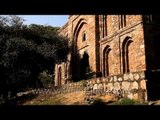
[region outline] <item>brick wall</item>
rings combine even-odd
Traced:
[[[119,18],[118,15],[109,15],[107,18],[107,31],[108,35],[103,38],[101,38],[100,43],[100,65],[102,73],[103,73],[103,66],[104,62],[103,57],[104,59],[103,53],[106,46],[110,46],[111,52],[110,50],[108,58],[109,70],[109,75],[119,74],[123,73],[123,67],[122,44],[126,37],[130,37],[132,41],[129,46],[128,49],[129,67],[130,72],[135,72],[141,70],[145,70],[146,68],[145,57],[145,53],[144,36],[142,20],[140,15],[126,15],[126,26],[123,28],[119,29],[119,21],[118,23]]]

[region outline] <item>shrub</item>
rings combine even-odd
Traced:
[[[45,71],[42,71],[44,72],[40,74],[39,77],[39,78],[42,83],[44,88],[50,88],[53,84],[54,80],[53,82],[53,78],[52,74],[50,74]]]
[[[113,105],[138,105],[143,104],[138,101],[133,100],[128,98],[123,98],[118,101],[112,104]]]

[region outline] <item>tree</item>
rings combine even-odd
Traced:
[[[53,74],[54,69],[54,65],[59,62],[67,60],[66,59],[66,57],[69,51],[68,41],[65,37],[59,36],[57,32],[58,28],[57,28],[50,26],[46,26],[33,24],[28,26],[23,25],[24,20],[17,16],[10,16],[8,17],[0,16],[0,73],[1,71],[0,77],[3,78],[0,82],[1,93],[6,96],[8,91],[12,91],[13,94],[27,87],[37,87],[37,83],[41,88],[42,86],[41,82],[39,79],[39,74],[46,70],[51,74]]]

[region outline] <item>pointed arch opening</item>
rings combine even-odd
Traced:
[[[62,71],[61,67],[59,67],[58,72],[58,86],[61,86],[62,76]]]
[[[123,73],[126,73],[130,72],[129,63],[129,47],[132,42],[134,42],[130,39],[132,38],[127,36],[124,40],[122,44],[122,57],[123,69]]]
[[[87,22],[88,21],[82,18],[77,22],[77,24],[74,29],[72,43],[73,47],[72,45],[71,61],[71,72],[72,80],[75,81],[79,81],[80,79],[80,67],[81,69],[80,62],[80,54],[78,48],[79,50],[78,46],[79,47],[77,43],[78,41],[79,43],[78,38],[78,37],[84,25],[88,25]],[[87,33],[86,29],[83,35],[82,33],[82,40],[81,42],[85,41],[87,38]]]
[[[80,60],[80,79],[87,79],[87,76],[89,72],[89,56],[87,52],[84,52],[82,58]]]
[[[105,77],[109,76],[109,54],[111,50],[110,46],[108,45],[104,48],[103,55],[103,76]]]

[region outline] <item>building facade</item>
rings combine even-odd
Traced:
[[[69,44],[72,45],[72,52],[68,56],[68,60],[65,62],[60,64],[56,64],[55,69],[55,86],[60,86],[67,83],[91,78],[106,77],[115,75],[132,73],[144,71],[147,72],[146,79],[149,81],[146,85],[149,83],[148,92],[154,86],[159,84],[160,82],[149,82],[151,81],[155,81],[153,77],[147,77],[149,75],[156,72],[160,69],[160,45],[158,42],[160,34],[160,30],[159,21],[160,21],[159,16],[147,15],[72,15],[68,17],[68,22],[59,30],[60,34],[69,38]],[[149,93],[155,94],[155,91],[159,89],[159,87],[155,87],[156,89]],[[160,78],[156,75],[156,80]]]

